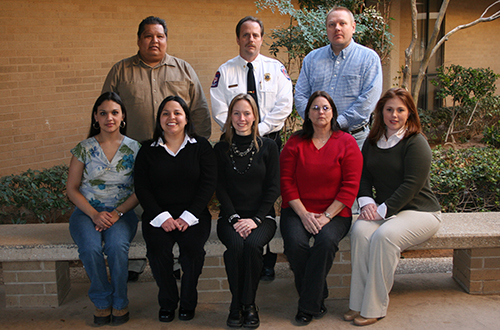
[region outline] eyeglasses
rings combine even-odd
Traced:
[[[316,105],[312,107],[311,106],[311,110],[318,111],[323,110],[325,112],[329,112],[332,108],[325,105],[325,106],[320,107]]]

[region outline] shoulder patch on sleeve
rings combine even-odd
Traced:
[[[288,80],[291,80],[287,72],[285,67],[283,65],[281,68],[281,71]]]
[[[211,88],[215,88],[218,87],[220,77],[220,73],[221,72],[217,71],[214,78],[212,83]]]

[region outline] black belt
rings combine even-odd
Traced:
[[[367,124],[365,124],[362,126],[349,132],[352,136],[353,135],[362,131],[368,126],[368,122]]]

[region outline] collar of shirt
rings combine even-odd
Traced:
[[[261,54],[260,54],[251,62],[253,65],[255,70],[258,68],[261,61]],[[239,55],[238,56],[238,60],[240,65],[245,69],[247,68],[247,65],[248,61],[247,61]]]
[[[387,138],[386,137],[384,133],[381,138],[377,141],[377,146],[381,149],[388,149],[393,147],[399,143],[404,137],[406,133],[407,129],[406,127],[402,127],[399,131]]]
[[[171,66],[175,66],[175,62],[172,60],[172,56],[171,56],[166,53],[165,55],[159,64],[154,67],[154,68],[159,67],[165,65]],[[139,52],[138,51],[134,59],[133,64],[135,66],[142,65],[151,68],[151,66],[145,63],[141,58],[139,54]]]
[[[355,42],[352,38],[351,41],[348,46],[340,51],[339,55],[335,55],[330,44],[330,47],[328,47],[330,55],[333,60],[335,60],[340,56],[343,60],[347,57],[349,56],[349,55],[353,50]]]
[[[197,142],[195,138],[193,138],[189,137],[186,133],[185,136],[184,140],[179,149],[176,153],[172,152],[162,140],[161,137],[158,140],[158,141],[152,143],[151,146],[154,147],[163,147],[171,156],[176,157],[179,152],[186,146],[188,142],[192,144],[198,143]]]

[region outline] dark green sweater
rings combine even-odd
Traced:
[[[388,149],[381,149],[366,140],[363,146],[362,152],[364,159],[363,170],[358,197],[370,196],[379,204],[385,203],[387,207],[387,218],[403,210],[411,210],[429,212],[435,212],[441,209],[437,199],[431,190],[429,177],[432,154],[429,146],[423,135],[416,134],[410,137],[402,139],[397,145]],[[375,191],[375,196],[373,196],[372,186]]]

